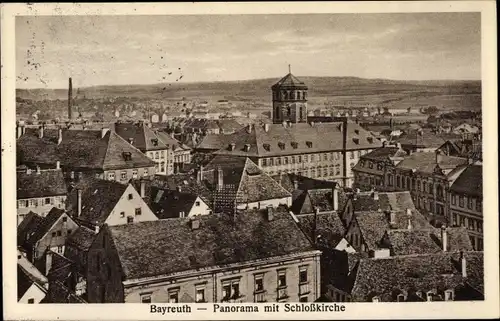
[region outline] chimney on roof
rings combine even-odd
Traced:
[[[100,226],[96,224],[94,227],[95,234],[98,234],[100,230]]]
[[[374,190],[372,192],[373,199],[377,201],[379,200],[379,195],[378,191]]]
[[[387,142],[385,139],[382,143],[382,146],[385,147],[387,146]]]
[[[196,230],[200,228],[200,220],[196,218],[195,218],[190,221],[191,227],[192,230]]]
[[[70,76],[69,81],[68,98],[68,119],[71,120],[72,118],[72,79]]]
[[[465,256],[463,251],[460,251],[461,270],[461,271],[463,279],[467,277],[467,264]]]
[[[270,127],[269,128],[269,124],[265,123],[267,124],[264,124],[264,131],[267,132],[268,132]]]
[[[266,218],[268,221],[272,221],[274,217],[274,210],[272,206],[268,206],[266,209]]]
[[[31,174],[32,170],[29,168],[26,169],[26,174],[29,174],[27,175]]]
[[[412,213],[411,209],[407,209],[406,211],[408,222],[408,224],[407,229],[410,230],[413,228],[412,223]]]
[[[338,198],[339,198],[338,194],[338,190],[337,186],[334,186],[332,189],[332,206],[334,211],[338,211]]]
[[[203,181],[203,165],[200,165],[200,168],[198,169],[197,176],[197,180],[199,183]]]
[[[56,161],[56,170],[59,170],[60,168],[60,161]]]
[[[45,260],[45,275],[49,275],[48,274],[52,266],[52,259],[53,259],[52,255],[52,251],[48,250],[46,251]]]
[[[58,131],[58,141],[57,143],[58,145],[61,144],[63,138],[62,135],[62,128],[59,128]]]
[[[390,224],[391,226],[396,224],[396,213],[395,211],[391,209],[389,213],[390,213]]]
[[[179,214],[179,218],[184,218],[185,216],[185,212],[184,211],[180,211]]]
[[[223,171],[219,166],[215,172],[216,174],[215,180],[216,178],[216,189],[218,190],[222,190],[223,186]]]
[[[44,137],[44,125],[41,125],[39,128],[39,137],[40,139]]]
[[[312,121],[310,123],[311,127],[314,127],[315,123],[316,122]]]
[[[37,165],[36,168],[36,174],[41,174],[41,171],[40,166]]]
[[[298,180],[296,179],[295,178],[293,182],[294,188],[294,190],[298,190]]]
[[[435,162],[437,166],[438,165],[441,163],[442,163],[442,154],[440,150],[436,150],[435,154],[436,154]]]
[[[145,180],[141,179],[140,184],[140,197],[143,198],[145,197]]]
[[[250,150],[250,144],[245,144],[244,146],[244,150],[245,152],[249,152]]]
[[[82,190],[79,188],[77,188],[77,214],[76,216],[77,218],[80,217],[82,210]]]
[[[19,124],[17,124],[16,129],[16,137],[19,138],[22,136],[23,132],[23,127]]]
[[[128,141],[132,146],[134,142],[134,138],[130,137],[129,139],[128,137]]]
[[[315,245],[317,242],[318,237],[317,232],[317,223],[319,212],[320,212],[319,207],[315,207],[314,210],[313,228],[313,240],[312,240]]]
[[[441,235],[442,249],[445,253],[446,252],[448,247],[447,245],[448,241],[447,228],[444,224],[441,228]]]
[[[177,192],[180,192],[178,193],[182,192],[182,186],[180,185],[179,184],[176,188]]]
[[[249,133],[249,135],[252,131],[252,124],[248,124],[247,129],[247,133]]]
[[[234,151],[235,147],[236,144],[234,143],[230,143],[229,147],[230,151]]]

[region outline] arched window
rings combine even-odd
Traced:
[[[405,297],[404,294],[398,294],[397,297],[397,302],[403,302],[405,301]]]
[[[291,100],[295,99],[295,93],[296,92],[292,91],[290,93],[290,98]]]
[[[296,93],[296,99],[299,100],[301,99],[301,93],[302,92],[298,91]]]
[[[288,98],[288,96],[286,91],[283,91],[281,94],[283,100],[289,99]]]

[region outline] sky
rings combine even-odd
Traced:
[[[295,76],[346,76],[408,80],[452,79],[481,79],[481,54],[480,13],[417,13],[383,14],[313,14],[138,16],[24,16],[16,18],[16,58],[17,88],[67,88],[68,77],[72,77],[75,87],[103,85],[148,84],[170,82],[194,82],[239,80],[280,77],[288,73],[288,64]]]

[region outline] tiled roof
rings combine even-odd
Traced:
[[[328,212],[323,212],[315,214],[298,215],[299,225],[302,230],[311,241],[314,242],[316,238],[318,243],[319,247],[335,248],[338,244],[345,234],[345,229],[337,213],[332,211]],[[316,216],[316,224],[314,221]],[[320,238],[316,237],[320,236]]]
[[[377,161],[383,161],[387,160],[392,157],[404,157],[408,154],[405,152],[401,150],[397,147],[380,147],[360,157],[363,159],[367,159]]]
[[[286,127],[281,124],[270,124],[267,133],[264,126],[256,125],[252,126],[251,130],[244,128],[221,139],[227,144],[215,153],[219,154],[223,154],[243,156],[254,156],[262,157],[288,155],[321,152],[338,151],[342,150],[343,143],[342,122],[320,123],[319,124],[297,123]],[[372,149],[380,147],[383,144],[357,124],[348,122],[347,125],[347,133],[346,150]],[[229,144],[235,143],[234,150],[231,150]],[[250,148],[245,151],[246,146]]]
[[[152,206],[153,196],[153,188],[175,191],[180,186],[182,192],[198,195],[207,205],[211,205],[213,202],[213,196],[211,190],[202,182],[198,182],[194,175],[181,173],[167,176],[157,176],[150,182],[146,181],[145,189],[146,195],[145,200],[150,207]],[[135,185],[138,192],[140,187],[137,182]]]
[[[17,267],[17,300],[21,299],[23,296],[31,286],[35,283],[37,283],[35,279],[26,271],[18,264]]]
[[[95,238],[96,235],[94,231],[83,226],[81,226],[67,238],[66,242],[66,246],[75,248],[78,250],[86,252],[90,247]]]
[[[144,152],[154,150],[163,150],[167,148],[164,143],[160,140],[153,130],[146,125],[142,122],[134,123],[129,122],[127,123],[115,123],[115,132],[129,143],[129,139],[133,139],[133,146]]]
[[[25,217],[21,223],[17,226],[17,238],[18,246],[22,246],[31,232],[34,232],[36,228],[40,225],[44,219],[43,217],[34,212],[30,211]]]
[[[289,73],[281,79],[275,84],[272,87],[273,90],[281,88],[287,89],[294,88],[307,90],[308,88],[305,84],[305,83],[301,81],[296,77],[290,73]]]
[[[293,198],[291,209],[294,214],[304,214],[313,213],[317,208],[322,212],[333,211],[332,189],[312,189],[310,190],[302,191],[300,194]]]
[[[424,129],[422,135],[415,131],[405,134],[401,136],[397,139],[395,141],[401,144],[403,147],[408,146],[428,148],[437,148],[441,146],[446,140],[453,139],[461,139],[460,135],[443,133],[439,134],[435,133],[430,130]]]
[[[77,190],[79,187],[82,191],[82,211],[78,219],[96,225],[101,225],[106,220],[118,201],[125,191],[128,185],[121,184],[120,182],[98,179],[88,179],[85,183],[80,185],[73,189],[69,196],[73,212],[76,212],[76,206]]]
[[[221,155],[217,155],[206,167],[203,172],[203,177],[213,186],[215,183],[215,176],[219,167],[223,173],[223,182],[224,186],[233,187],[236,191],[236,198],[238,203],[253,202],[289,197],[291,197],[290,193],[271,177],[263,171],[252,161],[248,158],[236,157]]]
[[[64,210],[53,207],[49,212],[46,217],[44,217],[42,221],[36,226],[34,230],[31,231],[32,235],[28,237],[27,244],[34,245],[48,232],[57,221],[65,212]]]
[[[436,253],[442,251],[442,250],[433,238],[435,235],[433,230],[421,230],[395,229],[387,231],[387,245],[391,250],[391,255],[397,256],[398,255],[422,254],[431,253]]]
[[[57,280],[58,281],[51,282],[48,293],[46,297],[42,302],[47,303],[60,303],[81,304],[85,304],[87,303],[84,299],[77,295],[69,289],[64,284]]]
[[[217,121],[217,123],[220,129],[225,133],[229,132],[233,132],[241,129],[243,126],[235,120],[233,119],[221,119]]]
[[[156,216],[160,219],[173,218],[180,218],[180,212],[184,212],[184,215],[188,215],[195,202],[197,195],[192,193],[175,191],[176,190],[168,190],[160,189],[153,187],[151,194],[151,208]]]
[[[356,277],[351,294],[353,302],[371,301],[373,296],[379,296],[382,301],[396,301],[396,296],[401,293],[411,294],[417,291],[421,291],[425,294],[429,291],[437,291],[437,295],[442,295],[445,290],[457,288],[466,282],[477,283],[479,288],[483,283],[482,273],[475,273],[476,269],[482,271],[482,252],[464,252],[466,261],[478,266],[467,268],[468,276],[465,280],[461,274],[459,258],[460,254],[456,252],[439,252],[430,254],[400,256],[377,259],[361,259],[356,272]]]
[[[447,251],[453,252],[454,251],[472,251],[473,247],[470,239],[468,234],[468,230],[464,227],[449,227],[446,229],[447,233]],[[435,228],[434,233],[434,239],[441,249],[442,248],[441,231]]]
[[[483,197],[483,180],[482,165],[470,165],[464,170],[454,182],[451,187],[451,191],[461,194],[469,195],[475,197]]]
[[[191,228],[189,219],[169,219],[152,222],[140,222],[133,224],[106,227],[116,248],[126,278],[139,278],[167,274],[195,269],[219,266],[233,263],[242,262],[304,252],[313,250],[311,243],[301,231],[289,213],[276,211],[272,220],[268,222],[264,211],[243,211],[234,216],[217,214],[202,216],[198,218],[200,225],[198,229]]]
[[[398,164],[397,163],[396,168],[411,170],[414,169],[421,172],[428,173],[433,173],[436,166],[436,154],[433,152],[416,152],[408,156]],[[454,168],[467,163],[467,159],[463,158],[455,157],[451,156],[441,155],[441,160],[439,164],[440,168],[447,169]]]
[[[203,137],[203,138],[200,143],[196,146],[196,149],[218,150],[227,146],[231,140],[231,136],[229,135],[215,134],[208,134]]]
[[[184,144],[183,144],[176,139],[172,137],[167,133],[166,132],[158,131],[156,134],[167,148],[173,148],[174,151],[186,150],[190,150],[192,149]]]
[[[26,172],[17,172],[17,199],[21,199],[43,197],[62,195],[67,194],[67,188],[62,170],[41,170],[38,174],[37,171],[33,171],[29,174]]]
[[[297,181],[297,186],[299,190],[303,190],[322,189],[334,188],[338,184],[330,181],[325,181],[298,175],[291,173],[282,173],[284,174],[273,175],[272,178],[276,181],[288,191],[291,193],[295,190],[294,181]]]
[[[46,164],[54,164],[59,160],[62,167],[89,169],[99,169],[103,170],[145,167],[153,167],[155,163],[134,147],[114,132],[109,131],[101,138],[101,131],[89,130],[71,130],[66,129],[62,130],[62,142],[57,145],[58,130],[49,129],[45,129],[43,139],[38,138],[36,131],[28,131],[16,141],[18,154],[22,162]],[[124,153],[130,153],[130,160],[125,160]]]

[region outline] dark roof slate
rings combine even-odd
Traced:
[[[62,170],[41,170],[38,174],[37,171],[33,171],[29,174],[26,172],[17,172],[17,199],[22,199],[43,197],[65,195],[67,192],[67,187]]]
[[[470,165],[464,170],[454,182],[451,187],[451,191],[456,192],[454,193],[469,195],[475,197],[483,197],[483,180],[482,165]]]
[[[322,247],[335,248],[344,236],[346,231],[337,213],[335,212],[331,211],[329,212],[325,212],[314,214],[298,215],[299,225],[302,230],[313,243],[317,238],[318,245]],[[316,217],[316,223],[314,222]]]

